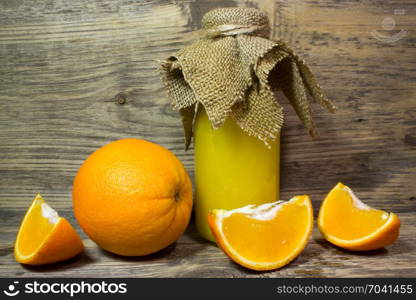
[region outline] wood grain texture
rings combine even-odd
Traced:
[[[0,276],[109,276],[192,276],[196,277],[253,276],[415,276],[416,138],[415,1],[293,0],[244,1],[212,0],[190,1],[70,1],[58,0],[33,3],[25,0],[0,0]],[[199,239],[192,227],[176,245],[148,258],[125,259],[102,252],[86,238],[87,253],[66,263],[39,269],[25,268],[15,263],[11,251],[19,223],[34,195],[40,192],[51,205],[75,224],[71,207],[71,191],[72,179],[83,160],[97,148],[113,140],[128,137],[149,139],[171,149],[181,160],[193,176],[193,151],[183,151],[183,135],[178,114],[170,109],[157,69],[159,61],[197,38],[193,31],[199,27],[202,15],[213,8],[226,6],[248,6],[264,9],[275,22],[274,37],[286,40],[313,68],[328,94],[338,107],[337,115],[324,114],[316,105],[315,118],[320,136],[312,141],[285,100],[281,97],[285,110],[285,125],[282,138],[281,199],[287,199],[296,194],[310,193],[316,209],[330,188],[339,180],[350,185],[367,204],[398,213],[403,220],[402,238],[387,251],[358,255],[353,255],[328,245],[315,232],[314,239],[302,255],[291,265],[277,272],[263,273],[248,272],[232,263],[214,246]],[[401,31],[405,31],[405,36],[394,43],[387,43],[374,38],[375,32],[388,38]],[[397,22],[393,30],[383,29],[382,25],[389,16]]]
[[[174,244],[155,254],[144,257],[131,258],[114,255],[99,248],[90,240],[84,237],[85,253],[68,261],[52,265],[33,267],[19,265],[13,260],[13,247],[3,248],[0,253],[1,257],[0,271],[1,277],[24,277],[28,276],[43,277],[133,277],[279,277],[416,277],[416,270],[414,266],[416,241],[413,228],[416,219],[413,213],[401,213],[400,217],[402,221],[401,237],[397,242],[385,249],[363,253],[353,253],[333,246],[324,241],[315,227],[313,237],[303,252],[290,264],[276,271],[260,272],[248,270],[234,263],[215,245],[200,238],[193,225],[189,227],[186,233]],[[2,232],[2,237],[13,239],[15,235],[11,232]],[[18,226],[17,222],[9,225]]]

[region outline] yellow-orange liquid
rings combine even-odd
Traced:
[[[277,201],[279,197],[280,138],[280,136],[270,143],[271,148],[267,148],[265,144],[255,137],[247,135],[232,119],[228,119],[219,129],[214,130],[204,110],[200,109],[196,118],[194,138],[195,152],[195,172],[196,194],[195,208],[197,229],[204,238],[215,241],[207,223],[208,212],[212,209],[232,209],[251,204],[260,204]]]

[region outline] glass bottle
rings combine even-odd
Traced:
[[[270,149],[258,138],[248,135],[229,117],[219,129],[213,129],[204,109],[201,104],[195,120],[194,134],[196,198],[195,203],[196,223],[199,233],[208,240],[214,241],[207,222],[208,212],[213,209],[232,209],[251,204],[262,204],[279,200],[280,146],[280,136],[270,143]]]

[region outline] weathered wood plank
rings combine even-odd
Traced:
[[[80,256],[65,262],[47,266],[33,267],[23,266],[15,262],[13,258],[13,249],[11,245],[2,248],[0,254],[0,276],[15,276],[64,277],[73,276],[82,277],[95,276],[118,277],[261,277],[402,277],[416,277],[416,270],[411,263],[416,260],[414,226],[416,219],[413,213],[399,214],[403,224],[400,239],[395,243],[385,249],[363,253],[352,253],[333,246],[324,240],[316,229],[310,242],[302,254],[289,265],[279,270],[270,272],[257,272],[248,270],[235,264],[218,248],[212,243],[202,240],[192,225],[177,243],[155,254],[146,257],[130,258],[121,257],[104,251],[99,248],[89,239],[85,238],[86,252]],[[14,233],[1,230],[1,235],[11,239],[15,238]]]
[[[416,210],[416,119],[415,25],[416,1],[385,1],[287,0],[229,1],[71,1],[56,0],[47,4],[16,0],[0,2],[0,204],[0,248],[3,255],[0,260],[0,276],[87,276],[110,266],[114,276],[247,276],[399,276],[414,274],[414,237],[415,221],[411,216]],[[249,273],[229,262],[217,248],[201,241],[192,230],[167,252],[133,262],[105,254],[88,241],[88,255],[58,267],[41,270],[24,269],[13,261],[10,251],[20,220],[34,195],[40,191],[52,205],[75,224],[71,209],[71,191],[72,179],[83,160],[95,149],[113,140],[126,137],[145,138],[166,146],[181,159],[192,176],[193,172],[193,151],[184,152],[182,131],[177,113],[171,111],[157,71],[159,61],[198,37],[191,32],[199,27],[202,15],[213,8],[223,6],[252,6],[265,10],[275,22],[275,38],[283,38],[312,65],[324,87],[339,109],[337,115],[327,115],[317,108],[315,115],[320,136],[312,141],[283,98],[286,116],[282,140],[281,199],[287,199],[296,194],[310,193],[316,209],[330,188],[338,181],[348,184],[369,204],[385,210],[400,212],[404,219],[402,239],[387,251],[367,256],[356,256],[347,263],[343,252],[331,247],[323,252],[325,242],[313,241],[306,252],[294,264],[275,273]],[[387,37],[397,34],[404,29],[407,35],[392,44],[375,39],[372,33],[377,32]],[[381,23],[390,16],[397,22],[394,30],[384,30]],[[116,103],[121,95],[127,99],[124,104]],[[186,273],[180,270],[181,263],[186,265]],[[323,259],[328,265],[317,265]],[[329,251],[328,258],[323,257]]]

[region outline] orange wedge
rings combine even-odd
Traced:
[[[52,263],[62,261],[70,258],[82,252],[84,249],[81,239],[74,229],[66,219],[58,216],[57,212],[48,205],[38,193],[33,201],[23,220],[19,230],[15,244],[15,257],[18,262],[31,265],[38,265]]]
[[[313,224],[313,212],[311,202],[308,196],[297,196],[286,202],[280,201],[264,204],[259,206],[251,205],[232,210],[214,210],[209,213],[208,218],[208,222],[211,230],[220,248],[235,262],[247,268],[260,271],[277,269],[286,265],[298,256],[306,246],[312,232]]]
[[[328,194],[321,206],[318,219],[318,223],[319,229],[324,237],[330,242],[335,245],[353,251],[359,251],[372,250],[382,248],[392,243],[398,238],[400,225],[400,221],[396,214],[374,209],[363,203],[353,192],[350,188],[339,182]]]

